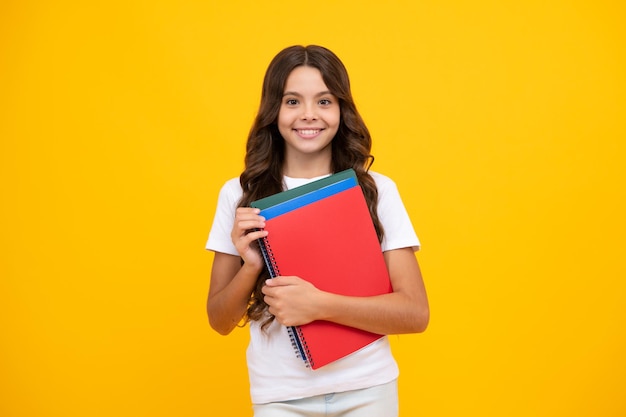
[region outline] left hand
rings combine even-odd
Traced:
[[[280,276],[266,281],[266,285],[263,287],[262,291],[265,296],[264,300],[268,304],[270,313],[275,316],[279,323],[286,326],[296,326],[306,324],[316,320],[319,314],[319,300],[323,292],[319,290],[311,283],[296,276]]]

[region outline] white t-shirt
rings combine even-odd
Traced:
[[[258,404],[279,401],[284,401],[329,393],[346,391],[365,388],[390,382],[398,376],[398,367],[392,355],[388,339],[384,337],[360,350],[348,356],[316,370],[308,369],[302,360],[296,356],[286,328],[275,320],[264,333],[261,329],[259,323],[254,321],[250,323],[250,341],[247,351],[247,360],[252,402]],[[377,185],[379,195],[378,206],[378,215],[384,229],[384,238],[381,244],[382,251],[410,247],[417,251],[420,244],[394,182],[386,176],[373,172],[369,172]],[[215,216],[206,247],[209,250],[235,255],[239,255],[230,238],[234,221],[235,211],[242,196],[242,190],[238,178],[233,178],[225,183],[220,192]],[[321,178],[303,179],[284,177],[285,186],[290,189]]]

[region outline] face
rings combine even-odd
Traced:
[[[322,78],[320,71],[312,67],[301,66],[294,69],[287,78],[284,90],[282,102],[278,117],[278,129],[285,141],[286,148],[286,158],[327,158],[330,162],[331,150],[331,142],[338,130],[340,121],[340,111],[338,99],[330,93]]]

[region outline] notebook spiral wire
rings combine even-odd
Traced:
[[[312,362],[310,358],[310,352],[302,334],[296,326],[289,326],[287,329],[292,346],[297,357],[304,361],[308,368],[312,367]],[[268,270],[270,277],[274,278],[280,275],[276,260],[268,240],[266,237],[259,240],[259,247],[266,266]]]

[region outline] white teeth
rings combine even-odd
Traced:
[[[319,130],[300,130],[299,133],[303,135],[313,135],[319,133]]]

